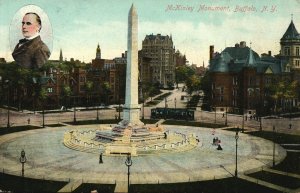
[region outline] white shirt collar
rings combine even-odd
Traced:
[[[41,34],[37,33],[36,34],[28,38],[26,38],[24,39],[31,40],[39,36]]]

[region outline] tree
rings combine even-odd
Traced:
[[[64,85],[62,91],[62,96],[64,103],[67,107],[70,105],[70,96],[72,95],[72,91],[70,86],[68,85]]]
[[[185,82],[186,79],[191,76],[195,74],[195,70],[191,67],[185,65],[183,66],[178,66],[180,67],[176,68],[175,72],[176,80],[176,82],[178,88],[178,83],[183,82]]]
[[[89,100],[91,95],[93,91],[93,82],[89,81],[86,81],[85,86],[86,92],[87,106],[89,104]]]
[[[278,112],[278,107],[281,107],[282,109],[282,110],[286,108],[286,105],[288,102],[290,107],[291,105],[291,100],[296,98],[297,96],[297,84],[298,84],[296,80],[294,81],[286,80],[282,80],[275,84],[271,85],[269,88],[271,98],[274,100],[274,110],[277,114]],[[281,101],[281,103],[278,102]]]
[[[185,83],[187,87],[187,91],[189,95],[192,95],[193,92],[196,91],[200,90],[200,77],[194,74],[194,75],[191,76],[186,79]]]
[[[42,109],[43,120],[42,125],[44,128],[45,124],[44,110],[45,108],[45,102],[48,96],[47,90],[45,88],[41,88],[39,91],[38,98],[40,102],[40,105]]]
[[[110,88],[111,90],[109,83],[110,82],[105,81],[102,86],[102,89],[104,93],[104,97],[107,105],[108,103],[109,105],[109,95],[111,91]]]

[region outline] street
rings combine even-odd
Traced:
[[[271,131],[274,125],[277,132],[287,133],[300,135],[300,118],[276,118],[268,119],[262,118],[262,130],[267,130]],[[149,119],[151,114],[151,109],[153,108],[160,107],[164,108],[166,104],[168,108],[178,108],[185,108],[187,101],[187,97],[181,100],[182,95],[186,96],[188,94],[186,92],[182,92],[182,85],[180,85],[179,89],[169,90],[162,90],[162,94],[169,92],[173,93],[165,99],[167,100],[163,100],[155,106],[149,107],[145,107],[144,111],[145,119]],[[29,111],[19,112],[10,110],[10,126],[14,126],[27,125],[30,118],[30,125],[42,126],[42,116],[41,112],[34,113]],[[226,119],[226,115],[222,113],[216,112],[218,113],[213,112],[203,111],[197,108],[195,112],[195,121],[202,122],[225,124]],[[74,112],[69,112],[51,113],[47,112],[45,115],[45,125],[58,124],[64,122],[72,122],[74,118]],[[78,110],[76,112],[76,121],[85,120],[96,120],[97,114],[97,110],[86,110],[82,111]],[[227,114],[227,122],[228,126],[238,127],[242,128],[243,123],[243,119],[241,115]],[[99,119],[115,119],[119,114],[115,109],[99,109]],[[260,122],[257,120],[244,118],[244,126],[245,130],[260,130]],[[7,110],[0,108],[0,127],[7,127]],[[141,103],[141,112],[140,114],[142,118],[142,113],[143,109]],[[121,113],[121,119],[122,117],[122,111]],[[289,128],[291,123],[291,129]]]

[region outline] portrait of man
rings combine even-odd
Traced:
[[[37,69],[41,68],[46,61],[47,61],[50,56],[50,51],[48,47],[42,40],[40,36],[40,32],[42,28],[42,22],[40,17],[37,13],[31,12],[29,12],[24,15],[22,22],[22,33],[24,37],[24,39],[19,40],[19,42],[15,47],[13,52],[12,55],[17,64],[23,67],[31,69]]]

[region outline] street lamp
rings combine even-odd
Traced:
[[[8,91],[7,106],[8,106],[7,109],[7,128],[10,128],[10,84],[9,80],[5,80],[5,81],[8,85]]]
[[[273,126],[273,168],[275,165],[275,126]]]
[[[7,98],[7,128],[10,128],[10,82],[9,80],[5,80],[4,83],[8,85]],[[0,76],[0,80],[2,83],[2,76]]]
[[[145,111],[144,107],[145,109],[144,103],[145,105],[144,101],[145,103],[145,99],[143,95],[143,105],[142,103],[143,107],[142,118],[144,121],[144,109]]]
[[[128,193],[129,191],[130,176],[130,166],[132,166],[131,154],[129,152],[127,155],[127,160],[126,158],[125,164],[128,168],[128,174],[127,172],[128,176]]]
[[[97,105],[96,108],[97,114],[97,118],[96,116],[97,123],[99,120],[99,107],[100,103],[99,102],[95,105]],[[98,97],[100,98],[99,95]]]
[[[19,160],[22,165],[22,177],[24,177],[24,164],[25,164],[27,160],[24,149],[21,151],[21,155],[19,159]]]
[[[237,144],[239,136],[238,134],[239,130],[238,126],[237,128],[235,137],[236,143],[236,157],[235,161],[236,165],[235,172],[235,176],[236,178],[238,174],[237,163],[237,156],[238,142]]]
[[[225,111],[226,111],[225,114],[225,126],[229,125],[228,124],[227,121],[228,123],[227,116],[227,105]]]
[[[244,110],[243,108],[242,121],[242,133],[244,133],[244,127],[245,121]]]
[[[74,112],[73,122],[76,123],[76,104],[75,95],[74,98],[74,110],[73,108]]]

